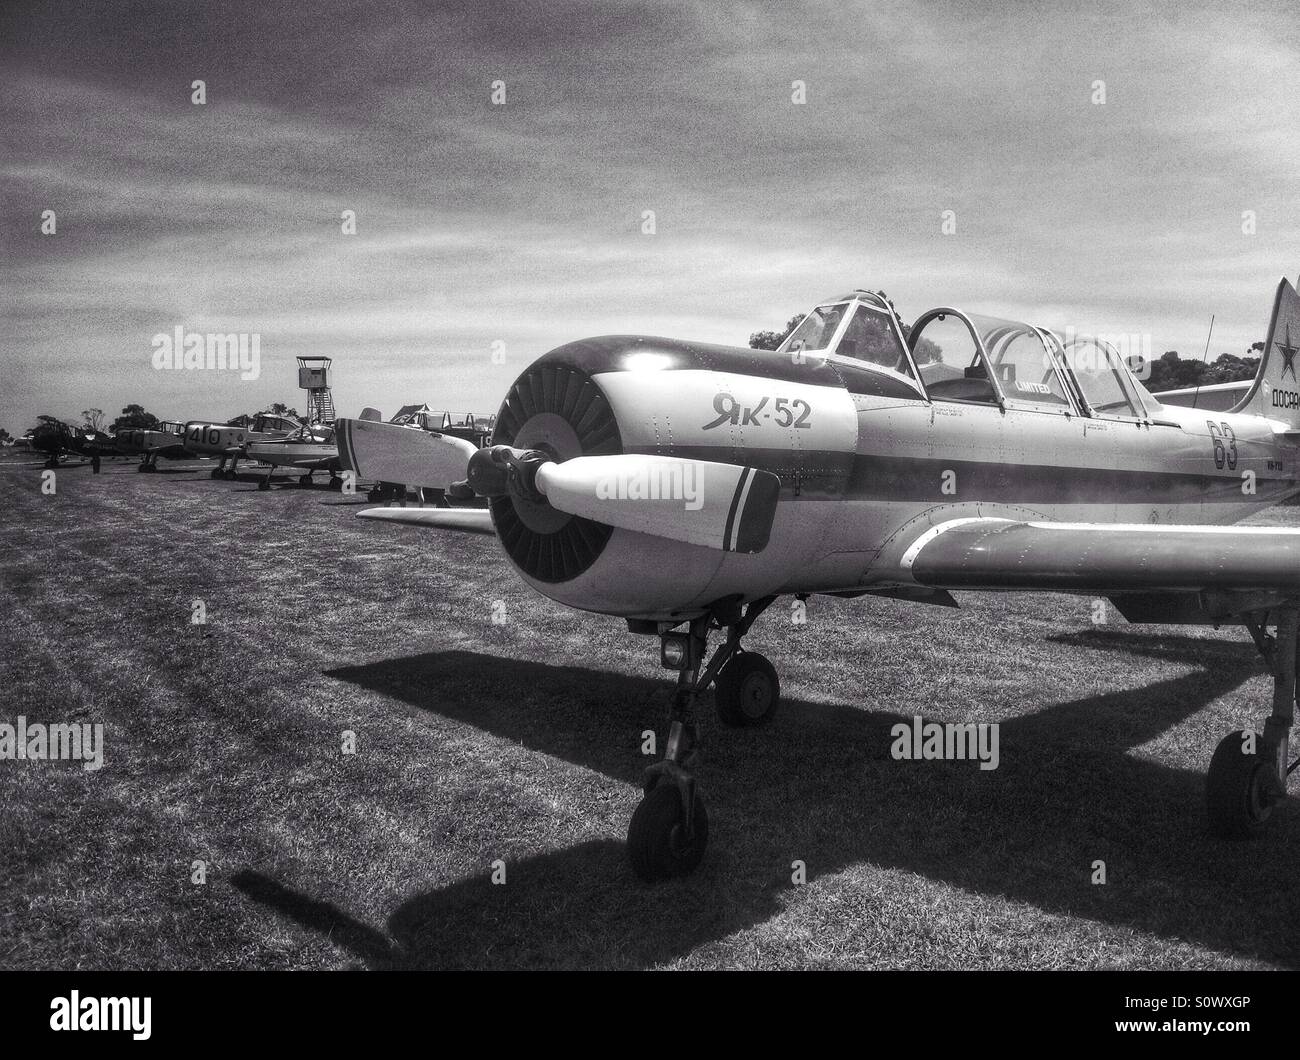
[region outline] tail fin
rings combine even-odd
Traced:
[[[371,407],[364,407],[360,416],[360,419],[368,421],[378,422],[382,422],[382,415],[378,409]]]
[[[1287,279],[1283,277],[1278,287],[1264,349],[1254,382],[1244,398],[1230,411],[1263,416],[1284,423],[1292,430],[1300,428],[1300,354],[1300,295]]]

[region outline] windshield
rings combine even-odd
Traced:
[[[813,310],[780,347],[781,353],[794,350],[817,351],[825,350],[830,344],[848,307],[846,303],[833,305],[821,306]]]
[[[889,317],[883,312],[861,305],[857,305],[835,352],[842,356],[851,358],[911,376],[913,372],[900,338]]]

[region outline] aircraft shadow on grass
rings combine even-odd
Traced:
[[[1144,686],[1065,702],[1001,723],[1000,768],[981,772],[974,762],[899,762],[890,757],[891,725],[911,719],[847,705],[786,701],[773,724],[760,730],[722,730],[706,713],[702,785],[712,817],[710,849],[695,876],[646,887],[632,876],[622,841],[598,839],[508,864],[508,885],[491,886],[488,872],[410,898],[390,916],[387,935],[255,871],[243,871],[233,881],[247,896],[336,941],[369,967],[645,966],[669,961],[777,915],[791,898],[790,862],[804,860],[810,882],[862,862],[908,871],[971,892],[1032,904],[1043,910],[1293,966],[1300,965],[1300,937],[1289,898],[1300,863],[1300,817],[1289,804],[1279,808],[1263,839],[1233,844],[1209,837],[1204,823],[1203,774],[1155,764],[1128,753],[1263,671],[1251,645],[1170,635],[1089,631],[1053,638],[1060,642],[1195,667],[1193,672]],[[665,682],[453,650],[336,669],[327,675],[460,721],[629,784],[638,784],[646,762],[628,733],[664,726]],[[923,711],[929,720],[943,720],[941,693]],[[1107,884],[1091,883],[1095,860],[1107,862]],[[877,911],[866,905],[848,915],[871,918]],[[564,709],[538,709],[538,694]]]

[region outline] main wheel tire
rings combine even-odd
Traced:
[[[1247,754],[1245,743],[1246,731],[1238,730],[1223,738],[1213,754],[1207,775],[1206,796],[1210,831],[1220,838],[1243,839],[1259,835],[1271,814],[1273,780],[1271,776],[1272,764],[1257,752],[1263,741],[1257,733],[1254,737],[1255,748]]]
[[[224,478],[228,481],[233,481],[237,478],[237,474],[234,468],[227,468],[224,473]]]
[[[629,824],[627,841],[630,860],[634,871],[640,878],[648,882],[687,875],[699,865],[707,845],[708,833],[708,816],[702,799],[697,791],[693,803],[693,835],[688,839],[685,833],[685,813],[680,792],[675,784],[662,783],[646,794],[634,813]]]
[[[257,488],[261,491],[269,491],[270,487],[270,483],[267,479],[262,479],[258,481],[258,486]]]
[[[343,478],[339,476],[331,476],[328,485],[328,489],[336,491],[341,491],[343,484]]]
[[[752,727],[764,725],[772,718],[780,702],[780,684],[775,668],[763,655],[752,652],[740,652],[732,657],[722,669],[716,680],[715,698],[718,716],[723,723],[731,726]]]
[[[224,470],[220,468],[213,468],[210,473],[210,478],[216,480],[224,477]]]
[[[302,474],[299,479],[299,484],[302,486],[310,486],[313,480],[311,474]]]

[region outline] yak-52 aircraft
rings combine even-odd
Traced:
[[[713,684],[722,721],[749,726],[769,720],[780,698],[773,665],[741,644],[754,621],[781,594],[881,595],[952,606],[952,590],[1036,590],[1108,596],[1131,622],[1243,624],[1275,675],[1272,711],[1259,737],[1238,731],[1222,739],[1208,768],[1207,801],[1211,829],[1224,837],[1256,834],[1286,792],[1300,622],[1300,531],[1229,525],[1298,493],[1300,296],[1281,281],[1257,375],[1232,409],[1219,413],[1162,402],[1144,389],[1115,350],[1102,341],[941,307],[924,313],[906,333],[886,299],[860,290],[814,308],[776,353],[638,336],[607,336],[568,343],[539,358],[515,382],[502,404],[490,447],[422,439],[430,481],[461,482],[491,503],[488,509],[369,509],[362,517],[495,534],[518,573],[534,589],[573,608],[624,617],[631,631],[659,636],[662,664],[679,672],[664,758],[647,771],[644,797],[629,823],[628,848],[635,871],[647,880],[688,873],[704,854],[709,821],[692,772],[697,698]],[[344,463],[382,471],[386,433],[359,421],[338,421]],[[715,629],[726,638],[706,662],[706,641]]]

